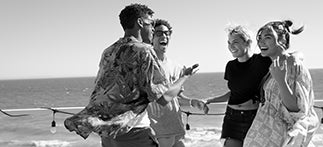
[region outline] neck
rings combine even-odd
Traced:
[[[239,62],[245,62],[251,58],[253,54],[251,51],[248,51],[244,56],[240,57],[237,58]]]
[[[131,37],[131,36],[135,38],[140,42],[144,41],[143,40],[140,34],[140,30],[131,29],[127,29],[126,31],[125,29],[124,37]]]
[[[279,57],[280,61],[284,60],[286,57],[287,56],[283,53],[275,56],[270,57],[272,61],[275,60]]]
[[[275,50],[277,50],[275,54],[271,56],[270,55],[271,60],[273,60],[277,59],[277,57],[281,58],[282,60],[281,56],[282,58],[285,54],[285,49],[284,49],[280,47],[277,47],[279,48]]]
[[[166,56],[165,54],[160,52],[156,52],[157,56],[159,60],[164,61]]]

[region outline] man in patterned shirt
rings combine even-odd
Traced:
[[[103,147],[108,146],[126,147],[130,146],[145,147],[158,146],[156,141],[150,128],[150,122],[146,110],[148,103],[154,101],[162,105],[166,105],[174,97],[178,94],[184,82],[193,72],[193,68],[186,69],[182,77],[169,87],[164,86],[166,82],[164,76],[164,72],[157,61],[157,57],[151,45],[145,43],[151,43],[154,29],[154,23],[152,16],[154,12],[145,5],[137,4],[131,4],[123,9],[119,16],[121,24],[124,30],[124,37],[120,39],[103,52],[100,63],[100,68],[97,75],[94,89],[89,104],[82,111],[71,117],[66,119],[64,123],[66,128],[70,131],[74,131],[81,136],[86,139],[92,131],[101,136],[102,144]]]

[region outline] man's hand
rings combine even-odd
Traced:
[[[183,75],[185,76],[186,75],[191,75],[195,74],[198,70],[199,69],[195,69],[199,66],[199,64],[195,64],[191,67],[187,67],[189,68],[184,67],[184,71]]]

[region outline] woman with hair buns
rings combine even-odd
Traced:
[[[266,81],[263,86],[264,91],[265,103],[260,105],[258,109],[257,114],[246,136],[243,146],[248,147],[283,147],[287,146],[298,147],[304,147],[308,146],[313,136],[319,125],[319,121],[317,115],[314,110],[314,99],[313,86],[311,76],[307,68],[303,64],[301,59],[293,54],[289,53],[290,35],[297,35],[303,31],[303,26],[295,30],[291,30],[292,21],[289,20],[285,21],[273,21],[266,24],[260,28],[257,34],[257,44],[261,51],[261,56],[270,57],[273,62],[269,68],[270,76]]]

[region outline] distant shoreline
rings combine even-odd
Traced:
[[[95,76],[81,76],[65,77],[55,77],[51,76],[53,77],[48,77],[32,78],[34,77],[28,78],[10,78],[0,79],[0,81],[17,80],[41,80],[56,79],[70,79],[85,78],[95,78]],[[225,72],[197,72],[199,73],[195,73],[198,74],[222,74]],[[323,68],[311,68],[309,69],[311,73],[311,71],[317,71],[321,70],[322,74],[323,72]]]

